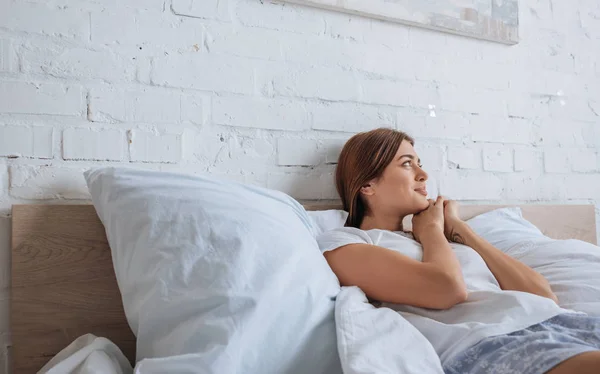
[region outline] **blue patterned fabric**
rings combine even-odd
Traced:
[[[591,317],[584,314],[561,314],[543,322],[509,334],[491,337],[485,339],[443,363],[445,374],[540,374],[545,373],[564,361],[576,355],[586,352],[600,349],[600,317]]]

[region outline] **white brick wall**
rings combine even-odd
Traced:
[[[109,160],[120,161],[124,159],[126,152],[126,140],[124,132],[118,129],[74,128],[64,129],[63,136],[63,159],[68,160]]]
[[[297,139],[279,139],[277,145],[278,161],[278,165],[283,166],[310,166],[319,164],[322,155],[319,154],[317,150],[317,143],[315,140]]]
[[[0,156],[15,157],[29,157],[34,158],[49,159],[53,157],[53,135],[54,129],[50,127],[32,126],[34,127],[16,126],[2,126],[0,129]]]
[[[182,134],[169,133],[154,131],[132,130],[129,134],[130,152],[132,161],[146,162],[175,163],[182,159]]]
[[[0,72],[15,72],[18,66],[18,62],[16,54],[14,48],[12,40],[8,39],[0,38]]]
[[[455,147],[453,146],[448,148],[448,165],[450,168],[463,169],[480,169],[482,164],[481,150],[477,148]]]
[[[9,184],[9,178],[8,169],[7,165],[0,165],[0,196],[1,196],[5,195],[8,191]],[[1,245],[1,240],[0,243]]]
[[[55,115],[59,115],[78,116],[83,114],[84,108],[83,92],[81,86],[75,85],[68,85],[50,82],[45,82],[41,83],[34,80],[26,81],[19,81],[5,80],[0,82],[0,113]]]
[[[89,199],[81,172],[92,165],[106,164],[189,172],[206,171],[233,179],[282,190],[302,199],[336,199],[333,170],[344,142],[355,133],[382,126],[401,129],[416,138],[416,148],[430,176],[429,189],[433,197],[438,191],[450,198],[483,202],[600,202],[600,85],[600,51],[593,36],[600,34],[597,2],[581,0],[574,7],[558,2],[524,2],[521,6],[521,42],[513,47],[329,11],[259,0],[53,0],[21,1],[0,1],[0,216],[8,216],[11,203],[35,200]],[[0,301],[6,290],[0,283]]]
[[[513,149],[502,149],[495,147],[488,147],[483,150],[483,163],[485,171],[496,172],[512,172],[514,168]]]

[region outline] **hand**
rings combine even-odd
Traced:
[[[421,238],[430,230],[440,230],[440,232],[444,232],[444,199],[442,196],[438,196],[437,200],[429,199],[429,207],[413,216],[412,221],[412,230],[416,241],[421,242]]]
[[[459,205],[457,201],[451,200],[445,200],[443,204],[444,206],[444,233],[446,237],[449,241],[457,241],[456,238],[457,230],[458,226],[464,223],[460,218],[459,213]]]

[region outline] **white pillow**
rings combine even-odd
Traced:
[[[340,289],[337,279],[326,263],[310,230],[310,219],[300,204],[283,193],[204,176],[193,176],[119,168],[100,168],[85,173],[94,206],[105,227],[112,254],[114,267],[128,321],[137,339],[137,372],[242,373],[341,373],[341,366],[337,350],[334,316],[334,300]]]
[[[307,212],[313,226],[316,231],[316,236],[324,232],[332,230],[337,228],[344,227],[346,220],[348,216],[348,212],[341,210],[322,210],[318,211],[309,211]]]
[[[523,218],[520,208],[514,207],[494,210],[475,217],[467,221],[470,227],[478,234],[499,249],[524,263],[538,272],[547,279],[559,300],[559,305],[564,308],[585,312],[591,315],[600,316],[600,247],[580,240],[555,240],[546,236],[530,222]]]

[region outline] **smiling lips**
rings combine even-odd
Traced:
[[[415,189],[416,192],[422,194],[423,196],[427,196],[427,191],[425,187],[417,189]]]

